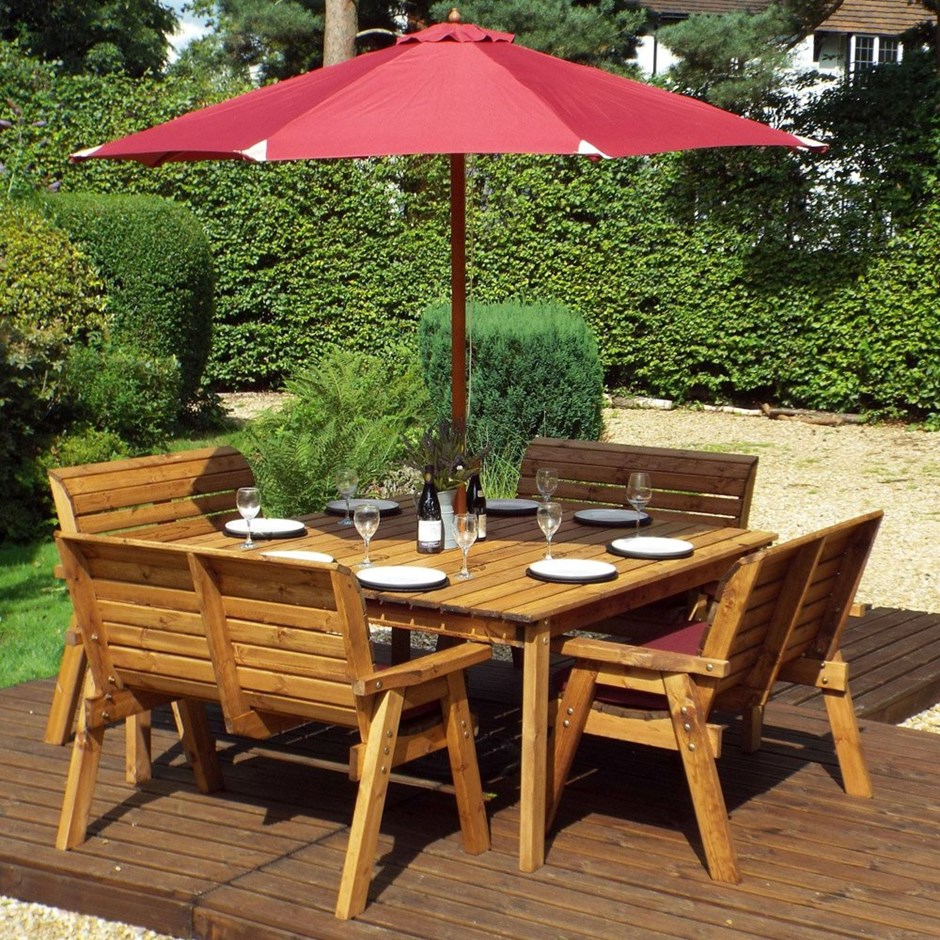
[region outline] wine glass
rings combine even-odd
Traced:
[[[350,514],[350,499],[355,495],[358,484],[358,474],[354,469],[348,468],[343,468],[338,471],[336,475],[337,488],[341,498],[345,499],[346,509],[344,518],[340,520],[339,525],[344,526],[349,526],[353,524]]]
[[[536,473],[536,486],[544,501],[548,501],[555,491],[558,485],[558,473],[557,469],[551,468],[539,468]]]
[[[554,534],[559,528],[562,517],[562,507],[559,502],[547,500],[537,509],[537,520],[540,527],[547,540],[547,548],[545,560],[552,560],[551,541]]]
[[[639,537],[640,518],[641,514],[652,498],[652,491],[649,474],[645,472],[632,472],[629,477],[626,494],[627,500],[637,513],[635,537]]]
[[[364,542],[364,557],[357,567],[364,568],[372,565],[369,555],[369,548],[371,539],[378,527],[380,519],[380,509],[375,503],[365,503],[356,507],[354,514],[354,523],[357,530]]]
[[[467,566],[467,557],[469,549],[476,540],[478,535],[477,518],[474,513],[462,513],[454,515],[453,525],[454,538],[462,553],[463,560],[462,567],[456,578],[467,579],[472,577]]]
[[[236,499],[236,505],[239,512],[246,523],[246,540],[242,545],[242,549],[250,549],[255,547],[251,534],[251,522],[258,514],[260,510],[260,490],[255,487],[242,487],[237,490]]]

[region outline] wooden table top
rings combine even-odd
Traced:
[[[442,570],[450,580],[443,588],[407,593],[365,589],[372,618],[414,627],[440,628],[440,614],[449,622],[464,621],[461,635],[485,635],[493,641],[515,638],[515,628],[551,619],[553,634],[634,608],[720,578],[737,558],[774,542],[775,533],[714,526],[693,520],[658,522],[653,511],[653,523],[641,530],[642,534],[686,539],[695,546],[691,557],[667,560],[628,559],[609,552],[607,546],[612,539],[632,536],[632,528],[583,525],[573,518],[578,505],[565,505],[563,521],[552,542],[555,558],[594,559],[612,563],[619,573],[613,581],[587,584],[565,584],[537,581],[526,573],[527,567],[545,555],[545,541],[534,516],[489,516],[487,540],[473,544],[469,552],[470,580],[456,580],[461,563],[460,549],[450,549],[435,555],[417,554],[415,510],[410,502],[402,502],[400,514],[384,515],[371,544],[371,558],[375,565],[417,565]],[[301,517],[308,530],[302,537],[256,541],[258,552],[292,549],[325,552],[351,567],[363,558],[363,544],[354,527],[339,526],[340,517],[325,513]],[[216,547],[233,546],[233,539],[220,532],[186,540]],[[507,632],[489,619],[512,629]]]

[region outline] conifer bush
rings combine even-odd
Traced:
[[[511,302],[470,305],[467,313],[470,361],[468,439],[471,449],[502,455],[520,454],[532,437],[545,436],[579,439],[597,439],[602,429],[603,372],[594,335],[580,316],[559,304]],[[451,315],[449,303],[428,307],[419,325],[419,351],[432,405],[439,420],[451,415]]]

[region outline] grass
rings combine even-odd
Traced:
[[[58,561],[58,553],[51,538],[26,545],[0,545],[0,688],[55,675],[62,655],[63,637],[71,616],[71,603],[64,582],[54,578],[53,570]],[[238,428],[199,438],[180,438],[171,442],[168,449],[176,451],[236,443],[241,433]]]
[[[71,605],[65,583],[53,577],[53,569],[58,557],[54,544],[49,540],[25,546],[0,546],[0,688],[54,675],[58,668],[63,646],[63,636],[71,615]]]

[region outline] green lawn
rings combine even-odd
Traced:
[[[0,546],[0,688],[56,674],[61,656],[64,632],[70,620],[71,605],[65,583],[53,577],[53,568],[58,559],[55,547],[51,540],[26,546]]]
[[[53,542],[51,538],[25,546],[0,545],[0,688],[56,674],[62,653],[64,632],[68,625],[71,613],[71,603],[64,582],[53,577],[53,569],[59,558]],[[169,449],[174,451],[233,443],[237,445],[238,431],[228,431],[200,438],[181,438],[173,441]]]

